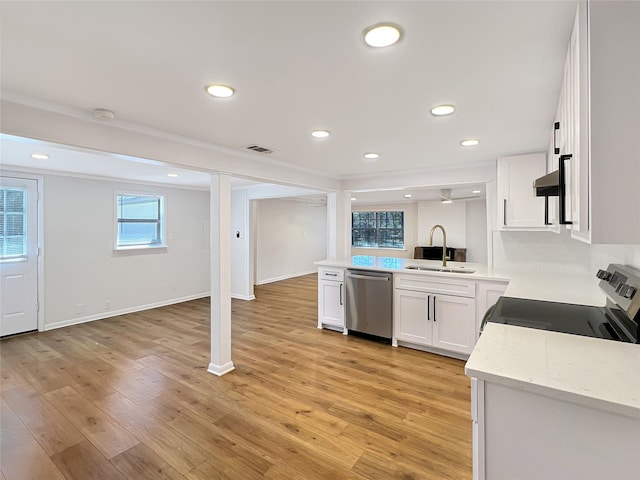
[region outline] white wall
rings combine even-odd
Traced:
[[[327,214],[326,205],[295,200],[274,199],[256,200],[256,285],[316,272],[317,268],[313,262],[325,259],[327,252]]]
[[[444,204],[439,201],[424,201],[418,203],[418,244],[422,246],[429,246],[429,234],[431,229],[434,225],[439,224],[445,228],[447,236],[447,247],[466,248],[466,202],[462,201],[455,201],[448,204]],[[433,240],[433,244],[439,246],[443,245],[442,234],[439,230],[434,233]]]
[[[487,264],[487,202],[483,199],[481,200],[474,200],[466,202],[465,232],[466,236],[467,262]]]
[[[351,211],[404,211],[404,234],[405,250],[394,249],[358,248],[351,247],[351,255],[367,255],[393,257],[413,258],[414,254],[414,248],[417,244],[418,220],[418,206],[416,202],[409,203],[387,204],[353,205]]]
[[[210,278],[209,235],[207,224],[209,217],[209,192],[177,189],[57,176],[46,176],[44,193],[45,315],[45,328],[52,328],[200,297],[208,295]],[[165,201],[168,249],[114,253],[115,194],[118,190],[164,194]]]
[[[231,293],[232,297],[246,300],[250,300],[254,298],[253,285],[253,279],[251,267],[251,262],[250,247],[252,243],[252,236],[250,228],[250,205],[247,193],[247,189],[238,189],[231,192],[231,269]]]

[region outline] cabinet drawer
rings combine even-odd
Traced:
[[[334,268],[320,267],[318,273],[319,275],[319,279],[339,281],[344,281],[344,269],[338,268]]]
[[[403,289],[460,296],[476,298],[476,282],[462,281],[454,278],[442,277],[438,278],[424,274],[408,275],[396,274],[394,277],[394,287]]]

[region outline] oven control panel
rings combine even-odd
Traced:
[[[626,311],[630,318],[640,321],[640,289],[640,270],[628,266],[616,264],[610,264],[606,270],[598,270],[596,276],[601,280],[599,285],[609,299],[621,308]]]

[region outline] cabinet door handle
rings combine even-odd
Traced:
[[[544,224],[547,225],[553,225],[551,224],[553,223],[549,222],[549,197],[547,196],[544,197],[545,201],[544,220]]]
[[[342,307],[343,304],[343,284],[341,283],[339,287],[339,302]]]
[[[430,318],[430,301],[431,295],[428,295],[427,298],[428,303],[427,310],[427,319],[429,322]]]
[[[566,187],[565,164],[566,160],[570,160],[572,158],[572,154],[568,154],[564,155],[561,155],[559,161],[559,224],[564,225],[571,225],[572,221],[566,219]]]
[[[437,297],[434,295],[433,308],[433,321],[436,322],[436,301]]]
[[[506,226],[507,224],[507,199],[504,199],[503,202],[503,225]]]

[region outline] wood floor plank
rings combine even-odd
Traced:
[[[6,451],[25,445],[33,441],[31,434],[26,427],[4,399],[0,398],[0,462],[6,457]]]
[[[151,414],[143,407],[135,404],[121,394],[117,393],[95,402],[101,409],[115,419],[149,448],[179,472],[184,474],[205,461],[208,457],[206,450],[200,447],[194,440],[174,429]]]
[[[67,386],[45,394],[45,398],[68,420],[108,459],[128,449],[137,444],[138,440],[119,425],[89,400],[81,396],[73,387]]]
[[[52,406],[44,398],[39,392],[29,385],[23,385],[2,393],[3,397],[42,447],[50,456],[84,440],[84,438],[77,429]]]
[[[3,452],[1,468],[3,473],[7,479],[14,480],[65,480],[64,476],[51,459],[38,443],[34,440],[31,440],[25,444],[8,449]]]
[[[161,457],[157,455],[150,449],[141,443],[116,456],[111,459],[111,463],[127,478],[139,480],[183,480],[184,478],[179,472],[165,462]]]
[[[64,475],[67,480],[128,480],[118,470],[115,466],[110,463],[89,441],[84,441],[58,453],[52,457],[53,462]]]
[[[0,368],[0,393],[18,386],[24,385],[28,383],[26,379],[11,367],[3,364]]]

